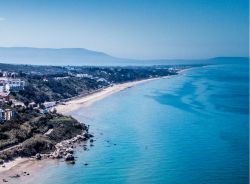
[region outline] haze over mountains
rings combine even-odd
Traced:
[[[114,57],[102,52],[92,51],[87,49],[79,48],[63,48],[59,49],[49,48],[42,48],[20,47],[0,47],[0,63],[21,64],[44,65],[71,65],[80,66],[87,65],[110,66],[141,65],[157,65],[180,64],[200,64],[211,63],[211,59],[209,60],[169,60],[165,59],[159,60],[138,60],[118,58]],[[224,58],[224,60],[228,60],[228,58]]]

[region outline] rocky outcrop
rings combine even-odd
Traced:
[[[65,161],[74,161],[75,159],[73,155],[73,154],[68,153],[65,157]]]
[[[66,150],[66,154],[67,153],[73,154],[74,152],[73,148],[67,148]]]
[[[53,131],[48,135],[41,134],[37,134],[21,143],[0,151],[0,165],[3,165],[4,163],[14,159],[18,157],[31,157],[37,160],[46,159],[62,159],[62,158],[66,161],[70,161],[73,165],[75,161],[74,153],[74,149],[76,145],[82,142],[88,141],[90,138],[90,146],[94,146],[93,145],[94,140],[92,139],[93,135],[88,132],[88,127],[80,123],[72,118],[58,115],[52,119],[50,123],[54,126]],[[85,145],[84,150],[87,151],[88,149]],[[68,131],[70,133],[64,133]],[[69,137],[71,139],[66,139]]]
[[[40,153],[38,153],[35,155],[35,159],[40,160],[41,160],[42,156],[41,157]]]
[[[73,155],[74,153],[74,149],[75,145],[81,143],[82,141],[86,141],[89,140],[90,137],[92,137],[94,136],[90,134],[85,132],[85,133],[81,135],[77,135],[77,136],[71,139],[63,141],[55,145],[55,151],[49,154],[44,154],[43,157],[46,158],[59,159],[64,158],[65,161],[73,161],[75,160]],[[94,141],[92,139],[91,143],[92,145]],[[87,149],[85,146],[83,147]],[[74,164],[73,162],[72,164]]]
[[[28,127],[33,127],[34,129],[33,133],[31,137],[18,144],[11,146],[2,150],[0,149],[0,166],[2,161],[7,162],[12,160],[18,157],[32,157],[38,160],[46,158],[60,159],[65,157],[67,153],[74,154],[74,145],[83,141],[87,141],[92,135],[88,133],[87,126],[70,117],[57,114],[49,114],[48,116],[39,119],[35,119],[33,123],[30,123]],[[54,129],[48,134],[44,133],[43,129],[52,130],[51,127]]]

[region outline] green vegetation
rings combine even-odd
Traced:
[[[25,89],[16,93],[12,93],[12,96],[16,99],[26,103],[34,102],[37,103],[42,103],[46,101],[58,101],[68,99],[74,97],[78,95],[85,95],[92,92],[111,85],[121,83],[132,81],[164,76],[173,75],[177,74],[177,70],[170,70],[170,66],[160,66],[128,67],[95,67],[87,66],[89,67],[71,66],[64,67],[54,66],[43,66],[21,65],[12,65],[0,64],[0,69],[5,70],[9,72],[16,72],[18,77],[25,81]],[[184,66],[180,66],[183,68]]]
[[[28,116],[33,116],[33,118],[29,117],[29,121],[24,121],[28,117],[19,119],[19,121],[11,122],[7,122],[4,124],[0,125],[0,150],[5,150],[0,152],[0,159],[7,160],[11,159],[16,156],[31,156],[37,153],[47,153],[53,151],[55,148],[55,144],[64,140],[69,139],[78,135],[82,133],[86,129],[85,125],[80,123],[76,120],[71,117],[64,116],[57,114],[53,114],[41,115],[37,116],[34,112],[34,114]],[[50,134],[46,134],[49,130]]]

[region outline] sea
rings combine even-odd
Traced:
[[[76,165],[71,165],[64,162],[52,163],[39,170],[39,175],[30,183],[47,184],[149,184],[247,184],[249,180],[249,75],[248,60],[243,62],[236,59],[231,62],[215,62],[206,66],[193,68],[185,71],[178,75],[143,83],[114,94],[96,102],[88,107],[81,108],[69,114],[80,121],[90,125],[90,131],[96,137],[92,147],[89,142],[87,152],[81,146],[76,149]]]

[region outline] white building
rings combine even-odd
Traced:
[[[7,86],[9,85],[9,90],[12,91],[19,91],[24,89],[25,83],[25,82],[20,79],[9,79]]]
[[[25,83],[24,81],[20,79],[10,78],[4,77],[0,77],[0,92],[7,92],[12,91],[17,92],[24,89]]]

